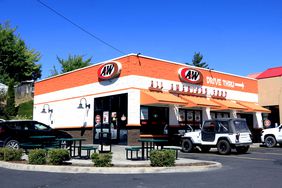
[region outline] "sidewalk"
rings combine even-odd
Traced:
[[[221,164],[217,162],[208,161],[204,161],[189,159],[180,158],[175,161],[176,163],[175,167],[150,167],[150,160],[126,160],[125,151],[126,146],[114,145],[112,148],[113,157],[112,160],[113,167],[94,167],[91,159],[73,159],[69,161],[72,165],[61,166],[41,165],[35,165],[23,164],[7,162],[0,161],[0,167],[12,169],[16,170],[33,171],[49,172],[66,173],[81,173],[116,174],[131,174],[154,173],[164,173],[187,172],[195,172],[211,170],[221,168]],[[27,156],[24,157],[27,158]]]

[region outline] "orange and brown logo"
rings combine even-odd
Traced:
[[[187,82],[193,84],[201,84],[203,81],[203,77],[202,73],[198,70],[186,67],[184,68],[180,68],[178,72],[179,77],[181,81]]]
[[[111,61],[111,62],[106,63],[100,66],[97,72],[99,79],[104,80],[106,80],[111,79],[116,77],[120,74],[122,66],[121,63],[115,61]]]

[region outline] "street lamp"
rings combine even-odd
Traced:
[[[44,104],[43,107],[42,111],[41,112],[41,113],[53,113],[53,109],[50,109],[50,105],[48,104]],[[45,106],[47,106],[48,107],[47,112],[46,111]]]
[[[90,109],[90,104],[87,104],[87,102],[86,97],[85,99],[84,97],[80,99],[80,102],[78,107],[76,108],[81,109],[87,108],[85,109]],[[83,107],[82,102],[83,99],[85,102],[85,107]]]

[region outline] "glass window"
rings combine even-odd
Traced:
[[[141,110],[147,108],[148,112],[147,119],[141,119],[144,118],[144,114],[140,116],[141,129],[140,130],[141,134],[164,134],[165,127],[169,124],[169,109],[166,107],[161,107],[145,106],[141,106]]]
[[[234,123],[235,132],[249,132],[249,131],[246,121],[243,121],[235,120]]]
[[[181,121],[185,121],[185,110],[181,109],[179,111],[179,116],[178,121],[183,122]]]
[[[229,118],[230,114],[229,116],[229,113],[223,113],[223,117],[225,118]]]
[[[217,113],[217,118],[222,118],[222,113]]]
[[[187,111],[187,121],[193,121],[194,117],[193,116],[193,111]]]
[[[211,118],[211,119],[222,118],[229,118],[230,117],[230,113],[226,112],[210,112]]]
[[[180,126],[190,126],[194,129],[199,129],[202,121],[202,111],[200,110],[195,110],[183,109],[179,109],[179,117],[178,122]]]
[[[212,133],[215,132],[216,123],[214,122],[206,122],[203,127],[203,131]]]
[[[229,133],[229,126],[227,121],[220,121],[219,123],[218,121],[217,132],[220,133]]]
[[[215,119],[216,117],[216,113],[215,112],[211,112],[210,115],[211,115],[211,119]]]
[[[201,112],[199,111],[195,111],[195,122],[200,122],[201,120]]]
[[[94,101],[94,124],[93,135],[94,139],[93,142],[95,143],[99,143],[99,132],[103,131],[104,132],[111,132],[111,138],[113,143],[126,144],[127,140],[127,129],[126,125],[127,125],[128,114],[127,113],[128,95],[126,92],[125,94],[121,94],[103,97],[95,98]]]
[[[148,120],[148,107],[141,107],[140,112],[140,116],[141,120]]]
[[[15,123],[8,123],[8,125],[10,128],[20,130],[21,128],[21,126],[14,122]]]
[[[43,124],[37,123],[35,123],[34,126],[35,130],[48,130],[51,128]]]

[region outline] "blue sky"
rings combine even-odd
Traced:
[[[66,17],[101,39],[127,54],[135,53],[178,62],[191,62],[194,52],[200,52],[204,55],[204,59],[211,68],[220,71],[244,76],[256,72],[262,72],[268,68],[282,66],[282,1],[276,0],[156,0],[79,0],[41,0]],[[56,56],[67,58],[69,54],[76,55],[85,55],[85,57],[92,57],[92,64],[124,55],[103,44],[80,30],[39,3],[35,0],[0,0],[0,23],[8,19],[12,26],[17,27],[17,31],[30,48],[35,49],[41,53],[42,57],[39,62],[42,66],[42,79],[49,75],[53,65],[59,68]]]

